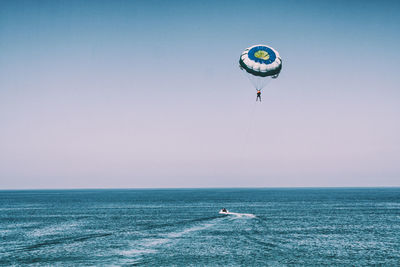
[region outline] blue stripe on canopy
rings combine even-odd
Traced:
[[[261,64],[263,63],[266,64],[270,64],[274,62],[276,58],[276,55],[274,51],[268,47],[266,46],[256,46],[249,50],[248,54],[248,58],[252,60]],[[256,57],[255,54],[255,53],[259,51],[264,51],[268,53],[269,57],[269,58],[265,60],[261,58]]]

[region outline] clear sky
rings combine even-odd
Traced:
[[[400,1],[118,1],[4,1],[0,2],[0,189],[17,188],[130,188],[138,187],[335,186],[400,186]],[[264,90],[262,104],[255,104],[256,91],[238,67],[239,56],[246,47],[259,43],[269,45],[278,50],[283,60],[282,74]]]

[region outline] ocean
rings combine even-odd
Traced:
[[[0,191],[0,265],[65,266],[263,266],[319,266],[323,265],[354,266],[380,265],[391,266],[400,266],[400,188],[310,188],[236,189],[144,189],[98,190],[10,190]],[[222,207],[232,212],[227,215],[217,213]]]

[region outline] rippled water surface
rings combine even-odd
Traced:
[[[200,189],[136,190],[46,190],[24,191],[0,191],[0,265],[7,265],[133,265],[156,266],[236,266],[339,265],[347,266],[376,265],[400,266],[400,188],[377,188],[361,189],[349,188],[345,189]],[[225,215],[217,214],[223,206],[233,214]]]

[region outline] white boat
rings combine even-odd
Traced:
[[[224,208],[220,210],[219,213],[220,214],[224,214],[225,215],[229,214],[229,211],[226,209]]]

